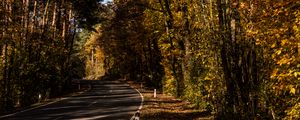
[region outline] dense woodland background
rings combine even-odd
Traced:
[[[195,107],[211,112],[218,119],[300,119],[300,2],[296,0],[115,0],[111,3],[102,4],[96,0],[1,0],[0,5],[0,99],[0,111],[4,113],[20,107],[24,107],[42,101],[37,97],[40,93],[43,100],[65,94],[71,89],[71,80],[83,78],[88,79],[99,79],[107,77],[122,78],[142,83],[151,88],[159,89],[166,94],[170,94],[194,103]]]

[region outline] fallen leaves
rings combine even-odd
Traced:
[[[192,103],[185,101],[182,100],[169,95],[163,94],[160,92],[157,93],[157,97],[155,99],[153,96],[153,90],[151,89],[145,88],[141,89],[141,85],[132,81],[125,81],[129,84],[140,91],[144,97],[144,101],[143,106],[141,112],[141,120],[210,120],[214,119],[210,112],[197,109]]]

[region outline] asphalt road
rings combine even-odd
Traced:
[[[55,103],[44,106],[34,109],[28,111],[15,113],[5,117],[0,118],[6,120],[63,120],[67,119],[78,120],[129,120],[133,115],[140,107],[142,98],[138,92],[130,87],[129,85],[121,83],[120,81],[106,81],[100,80],[98,81],[91,81],[92,86],[93,85],[92,89],[80,95],[72,97],[59,101]]]

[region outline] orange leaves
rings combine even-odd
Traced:
[[[283,39],[282,41],[281,39],[281,46],[285,46],[289,44],[293,44],[287,39]]]
[[[262,10],[263,12],[256,14],[255,19],[259,19],[258,21],[254,21],[254,27],[249,33],[257,30],[259,34],[252,34],[256,38],[256,45],[261,46],[264,52],[263,54],[264,58],[262,59],[268,60],[270,69],[269,76],[270,78],[268,82],[268,91],[273,93],[274,97],[272,98],[276,101],[285,101],[277,105],[277,102],[274,106],[278,108],[276,111],[277,113],[287,110],[284,106],[292,106],[296,103],[295,99],[299,99],[298,94],[299,96],[300,82],[300,69],[296,67],[300,61],[299,55],[300,45],[300,10],[293,9],[289,6],[293,6],[293,4],[299,4],[292,0],[282,2],[278,2],[270,1],[273,6],[265,6],[269,9]],[[295,108],[287,111],[290,112],[293,116]],[[282,97],[275,97],[280,96]]]
[[[271,76],[270,75],[272,81],[268,81],[273,83],[272,88],[276,95],[283,94],[284,91],[288,92],[292,95],[296,95],[297,93],[297,89],[299,89],[300,85],[299,87],[300,78],[299,80],[300,72],[298,70],[290,68],[291,69],[285,69],[278,67],[280,68],[276,68],[272,71]]]
[[[271,79],[273,79],[277,76],[278,72],[278,69],[274,69],[271,74]]]
[[[293,60],[293,58],[291,58],[287,55],[285,55],[279,59],[276,63],[279,65],[290,65]],[[281,52],[282,51],[278,51],[277,54],[279,55]]]

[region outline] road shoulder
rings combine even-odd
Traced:
[[[140,119],[145,120],[160,120],[164,119],[177,120],[212,120],[213,118],[210,112],[199,110],[197,109],[189,102],[178,99],[172,96],[163,94],[158,92],[156,98],[153,97],[153,91],[152,89],[142,88],[141,90],[141,85],[132,81],[125,81],[129,84],[136,89],[138,89],[143,96],[144,98],[143,108],[140,111]]]

